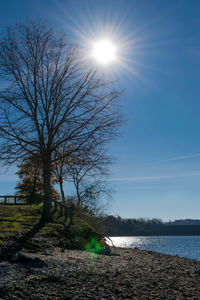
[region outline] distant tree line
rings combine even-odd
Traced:
[[[200,225],[200,220],[196,219],[180,219],[178,220],[170,221],[165,224],[170,226],[172,225],[176,225],[180,226],[187,225],[191,226],[192,225]]]
[[[118,216],[117,217],[109,215],[104,217],[101,219],[102,227],[105,235],[110,236],[147,236],[160,235],[158,236],[165,235],[200,235],[200,225],[181,225],[183,226],[175,225],[169,225],[165,223],[160,219],[155,218],[151,219],[140,218],[136,219],[135,218],[131,219],[124,219]]]

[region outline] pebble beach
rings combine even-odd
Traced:
[[[76,300],[89,299],[150,299],[154,300],[159,299],[180,299],[200,299],[200,262],[174,256],[161,254],[150,251],[140,250],[136,248],[132,249],[111,247],[111,255],[93,254],[85,251],[73,250],[64,250],[60,248],[48,249],[48,251],[39,253],[22,253],[21,258],[16,261],[10,262],[4,260],[0,261],[0,299],[72,299]]]

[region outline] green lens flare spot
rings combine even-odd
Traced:
[[[85,250],[93,253],[100,253],[102,252],[102,248],[100,244],[100,242],[99,244],[96,238],[91,238],[90,242],[88,242],[85,246]]]

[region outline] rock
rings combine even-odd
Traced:
[[[20,252],[13,254],[9,260],[10,262],[14,263],[18,263],[23,265],[29,268],[31,267],[35,268],[39,268],[46,267],[47,265],[44,261],[39,258],[32,258],[27,256]]]
[[[24,255],[20,252],[13,254],[10,259],[11,262],[15,262],[19,260],[23,259]]]
[[[106,255],[110,255],[111,254],[111,250],[110,247],[106,247],[102,249],[102,254]]]

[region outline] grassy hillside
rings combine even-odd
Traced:
[[[18,233],[24,232],[32,228],[39,220],[42,208],[41,205],[30,205],[32,206],[24,205],[0,205],[0,244],[2,239],[2,238]]]
[[[88,222],[87,218],[74,217],[74,221],[72,225],[67,227],[64,221],[64,217],[60,217],[57,213],[53,215],[54,222],[48,224],[39,231],[41,241],[41,235],[49,240],[49,243],[53,242],[52,243],[57,246],[61,246],[65,248],[71,248],[82,249],[100,252],[106,247],[105,241],[102,239],[102,235],[90,224]],[[40,218],[42,209],[42,204],[38,205],[0,205],[0,245],[8,238],[15,237],[20,234],[26,232],[32,228],[37,224]]]

